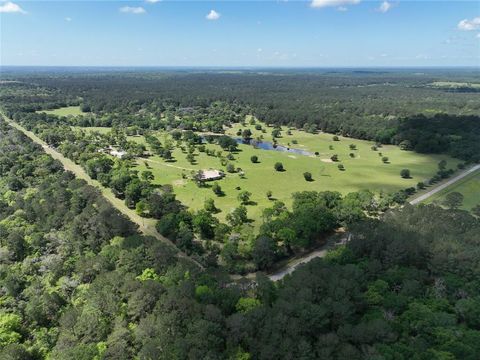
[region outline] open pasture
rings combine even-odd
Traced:
[[[37,112],[43,112],[47,114],[55,115],[60,116],[74,116],[81,115],[85,114],[81,111],[79,106],[67,106],[69,107],[64,107],[56,109],[50,110],[42,110]]]
[[[238,152],[234,153],[234,160],[228,162],[243,170],[244,178],[238,173],[228,173],[218,157],[209,156],[204,152],[195,151],[195,161],[192,165],[186,158],[187,154],[177,147],[172,152],[175,161],[169,163],[157,156],[153,156],[146,160],[139,158],[137,166],[138,171],[151,170],[155,177],[154,182],[160,184],[171,184],[179,200],[191,209],[197,210],[203,208],[206,199],[213,198],[217,207],[221,210],[217,216],[223,220],[228,213],[240,204],[237,196],[242,191],[250,191],[251,195],[251,204],[247,206],[249,217],[255,221],[261,218],[262,209],[272,205],[273,201],[267,198],[267,192],[272,191],[272,199],[283,201],[290,206],[292,193],[307,190],[323,191],[327,190],[338,191],[344,194],[355,191],[368,190],[375,192],[392,192],[414,186],[420,181],[424,181],[436,174],[438,161],[447,160],[447,168],[456,168],[458,161],[443,155],[427,155],[401,150],[396,146],[385,146],[372,151],[373,142],[340,137],[338,141],[334,141],[331,134],[313,134],[291,129],[291,135],[287,135],[287,129],[283,128],[282,137],[277,140],[279,144],[305,150],[319,155],[307,156],[285,152],[257,149],[250,145],[240,144]],[[205,188],[200,188],[188,178],[198,170],[210,168],[224,170],[226,177],[218,182],[224,192],[223,196],[214,195],[209,182]],[[235,136],[239,129],[251,128],[254,138],[263,134],[251,125],[246,127],[239,124],[227,130],[227,134]],[[411,179],[401,179],[400,171],[407,167],[411,172]],[[157,135],[162,144],[172,137],[164,132],[158,132]],[[273,165],[280,161],[286,171],[276,171]],[[270,141],[272,128],[266,128],[265,141]],[[206,147],[220,152],[220,146],[208,143]],[[313,181],[305,181],[304,172],[311,172]],[[338,155],[339,162],[332,162],[331,158],[334,154]],[[128,137],[135,141],[143,141],[143,137]],[[258,162],[254,163],[250,160],[253,155],[258,156]],[[345,171],[339,170],[338,164],[344,164]],[[388,156],[388,164],[382,161],[383,156]],[[350,148],[351,144],[355,145],[355,151]],[[294,139],[298,144],[292,144]]]

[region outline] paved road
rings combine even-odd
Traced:
[[[116,197],[111,190],[111,189],[103,187],[98,181],[91,179],[82,167],[64,156],[53,148],[49,146],[32,132],[27,130],[17,123],[6,117],[1,111],[0,113],[8,124],[13,127],[22,132],[33,141],[38,144],[41,145],[45,152],[57,160],[61,162],[65,170],[70,171],[75,174],[77,178],[85,180],[88,184],[99,189],[103,196],[121,213],[128,217],[133,222],[138,225],[138,229],[145,235],[154,237],[163,242],[169,246],[174,248],[180,258],[188,258],[201,268],[203,268],[202,265],[182,252],[169,240],[156,231],[155,225],[156,221],[153,219],[144,218],[140,216],[133,210],[127,207],[124,202]]]
[[[478,164],[465,171],[453,178],[442,184],[438,186],[426,193],[410,201],[410,204],[414,205],[419,203],[425,200],[433,195],[438,192],[444,189],[465,177],[466,176],[480,169],[480,164]]]

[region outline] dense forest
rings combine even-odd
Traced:
[[[24,136],[1,122],[0,127],[0,235],[1,246],[0,281],[1,287],[0,358],[7,359],[274,359],[477,359],[480,353],[480,291],[478,261],[480,254],[480,220],[464,211],[443,209],[432,206],[409,207],[388,212],[380,218],[362,219],[351,226],[351,241],[331,252],[326,258],[313,261],[278,283],[274,283],[259,274],[255,281],[232,282],[222,271],[207,269],[204,273],[175,257],[171,250],[155,239],[138,235],[134,226],[110,207],[95,190],[62,170],[60,165]]]
[[[86,116],[76,122],[82,126],[121,126],[132,125],[153,129],[168,126],[191,127],[199,122],[203,128],[214,131],[246,114],[252,114],[263,121],[275,125],[287,125],[309,131],[322,131],[384,143],[405,144],[420,152],[444,152],[468,161],[477,162],[480,151],[478,116],[480,108],[476,92],[453,92],[430,86],[433,82],[444,79],[477,81],[479,76],[464,70],[451,73],[433,70],[420,72],[396,71],[349,71],[261,72],[247,71],[243,72],[213,71],[209,72],[149,71],[107,73],[99,71],[87,74],[83,73],[7,73],[6,79],[13,79],[0,87],[0,100],[10,118],[16,114],[71,105],[80,105]],[[412,124],[419,127],[417,134],[412,134]],[[422,144],[417,146],[420,135]],[[214,106],[220,101],[223,106]],[[168,120],[162,124],[162,117]]]
[[[194,130],[222,134],[224,127],[244,121],[249,113],[272,125],[288,125],[310,132],[321,131],[399,145],[402,149],[428,153],[447,153],[468,162],[480,162],[479,94],[431,87],[430,83],[446,78],[461,81],[476,79],[474,74],[460,72],[451,75],[431,70],[424,73],[345,71],[264,72],[103,72],[10,73],[0,85],[0,103],[5,114],[46,141],[49,145],[77,163],[140,215],[157,219],[157,231],[170,239],[178,248],[205,266],[202,270],[157,239],[141,235],[134,224],[115,210],[99,191],[68,172],[28,138],[0,119],[0,359],[16,360],[187,359],[275,359],[475,360],[480,358],[480,218],[468,212],[429,205],[397,207],[405,202],[409,189],[393,194],[376,195],[367,191],[348,194],[307,191],[294,194],[290,210],[279,200],[263,211],[259,234],[245,234],[246,210],[242,204],[221,224],[214,216],[215,205],[205,203],[205,210],[191,211],[182,206],[169,187],[152,185],[151,174],[132,170],[132,159],[143,156],[147,148],[127,139],[128,133],[144,136],[151,150],[168,160],[170,146],[149,135],[154,129],[166,129],[187,149],[201,147]],[[314,260],[275,283],[260,271],[248,279],[230,275],[258,270],[267,271],[278,261],[309,247],[340,226],[348,231],[350,241],[331,250],[325,258]],[[63,117],[35,111],[79,105],[84,115]],[[127,150],[125,158],[115,160],[99,151],[112,144]],[[209,139],[230,150],[235,145],[227,135]],[[88,132],[74,127],[111,126],[110,133]],[[436,181],[449,175],[440,163]]]

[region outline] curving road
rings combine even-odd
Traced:
[[[345,234],[339,242],[332,241],[334,239],[329,239],[326,245],[300,258],[294,260],[283,268],[267,276],[273,281],[277,281],[282,279],[287,275],[292,273],[300,266],[307,263],[316,258],[320,258],[325,257],[329,250],[335,246],[341,244],[343,244],[349,240],[349,235]],[[480,164],[478,164],[464,171],[458,175],[424,194],[410,201],[410,204],[415,205],[425,200],[431,196],[453,184],[467,176],[479,170],[480,170]]]

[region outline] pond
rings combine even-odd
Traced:
[[[287,152],[307,156],[313,156],[314,154],[305,150],[292,148],[281,145],[275,144],[271,142],[267,141],[260,141],[252,139],[250,140],[246,140],[236,137],[238,138],[234,138],[238,144],[250,145],[256,148],[264,150],[278,151],[283,152]]]

